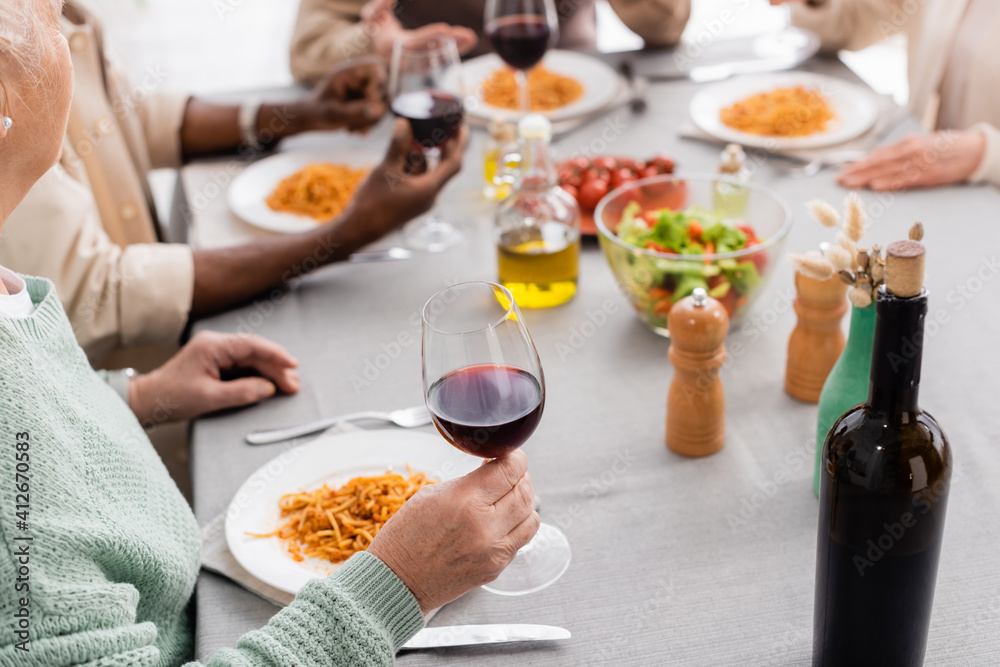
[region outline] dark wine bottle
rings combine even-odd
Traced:
[[[833,426],[825,442],[822,457],[814,618],[813,667],[915,667],[923,664],[945,518],[952,464],[948,440],[938,423],[917,404],[928,292],[923,289],[923,246],[910,240],[891,244],[887,250],[886,283],[877,293],[876,322],[868,400],[845,413]]]

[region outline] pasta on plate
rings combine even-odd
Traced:
[[[720,115],[721,122],[734,129],[751,134],[778,137],[802,137],[825,131],[836,115],[828,101],[818,90],[801,86],[778,88],[768,92],[755,94],[721,110]]]
[[[307,216],[321,222],[326,222],[343,212],[367,171],[346,166],[329,163],[315,163],[308,166],[281,180],[266,200],[268,207],[275,211]]]
[[[576,79],[555,73],[541,66],[537,66],[528,72],[529,104],[531,111],[550,111],[567,105],[579,99],[584,93],[584,86]],[[497,69],[482,84],[482,100],[491,106],[508,109],[520,109],[519,90],[514,75],[514,71],[508,68]]]
[[[288,552],[294,560],[301,562],[310,557],[338,563],[367,548],[384,525],[415,493],[425,486],[434,483],[423,473],[414,473],[408,468],[408,478],[391,472],[376,477],[356,477],[337,489],[331,489],[327,484],[315,490],[285,494],[279,501],[282,522],[278,529],[269,533],[246,533],[252,537],[264,538],[277,537],[285,541]]]

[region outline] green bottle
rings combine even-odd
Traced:
[[[844,349],[824,383],[819,400],[814,477],[814,492],[818,497],[819,491],[822,449],[830,429],[837,420],[852,407],[865,402],[868,393],[876,317],[876,309],[874,303],[862,308],[852,306],[848,339]]]

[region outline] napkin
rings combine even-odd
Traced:
[[[279,606],[287,606],[293,601],[294,595],[275,588],[261,581],[245,570],[237,561],[228,548],[225,533],[225,512],[216,517],[201,529],[201,567],[206,570],[226,577],[254,594]],[[352,432],[363,430],[344,421],[330,428],[320,436]],[[435,609],[425,614],[425,621],[429,621],[439,610]]]
[[[895,103],[890,95],[876,95],[878,106],[878,117],[870,130],[856,138],[839,144],[810,149],[767,150],[766,152],[806,162],[824,158],[836,152],[851,151],[868,152],[907,116],[907,109]],[[698,128],[689,118],[678,128],[678,134],[682,138],[723,145],[731,142],[716,137]]]

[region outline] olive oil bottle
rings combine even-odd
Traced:
[[[946,436],[933,417],[919,408],[918,396],[927,294],[922,288],[924,246],[914,241],[900,241],[887,247],[886,284],[879,289],[868,401],[849,410],[835,423],[823,446],[814,616],[813,667],[915,667],[923,663],[942,539],[952,466],[951,453]]]
[[[580,250],[580,212],[575,200],[558,186],[554,162],[550,154],[551,125],[545,117],[532,113],[518,123],[521,162],[520,172],[512,194],[498,206],[496,214],[496,239],[499,282],[507,288],[521,307],[538,308],[557,306],[571,300],[576,293]]]

